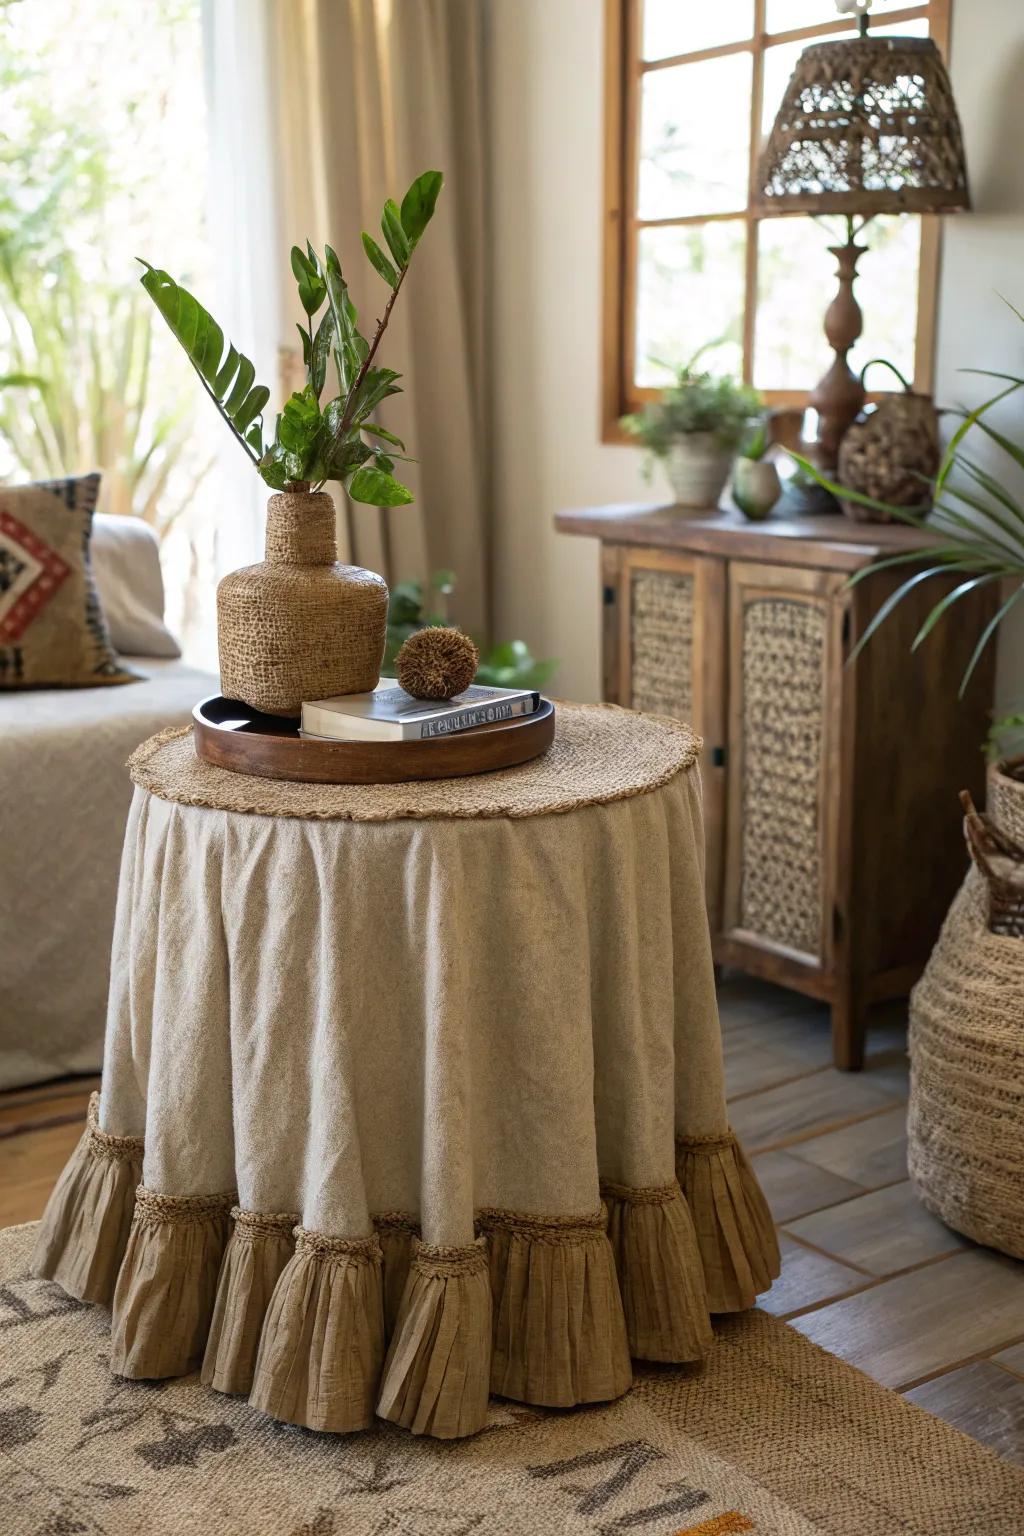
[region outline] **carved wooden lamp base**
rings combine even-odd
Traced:
[[[818,415],[818,435],[811,455],[820,470],[830,474],[837,466],[840,440],[865,403],[865,390],[860,378],[850,368],[846,358],[863,331],[863,315],[853,291],[857,264],[867,247],[857,243],[853,233],[852,220],[848,220],[848,240],[845,245],[829,247],[837,262],[838,291],[826,312],[824,326],[826,336],[835,353],[834,360],[809,397],[809,405]]]

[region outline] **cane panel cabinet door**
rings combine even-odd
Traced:
[[[833,964],[833,914],[839,851],[843,715],[844,578],[840,573],[779,565],[728,563],[728,705],[725,869],[720,948],[731,962],[764,971],[764,956],[772,954],[825,974]]]
[[[613,649],[619,674],[604,695],[635,709],[688,721],[703,736],[705,745],[701,768],[706,832],[706,891],[710,913],[720,911],[722,870],[720,852],[724,826],[725,657],[725,619],[726,561],[713,557],[670,551],[627,547],[608,552],[616,557],[612,589],[618,629]],[[611,571],[606,570],[606,592]]]

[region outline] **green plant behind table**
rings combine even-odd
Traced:
[[[150,315],[140,294],[94,272],[86,278],[82,264],[97,265],[96,249],[102,250],[109,200],[126,192],[111,162],[110,147],[91,124],[45,90],[38,62],[20,52],[7,26],[2,29],[0,79],[9,116],[19,129],[0,138],[0,440],[10,466],[28,479],[47,479],[102,468],[101,506],[104,511],[141,516],[163,534],[188,502],[201,471],[181,476],[190,435],[190,401],[163,387],[157,403],[152,386]],[[168,482],[176,475],[173,501],[168,500]]]
[[[761,408],[761,400],[757,391],[730,378],[696,370],[692,363],[679,369],[675,383],[664,390],[658,400],[648,403],[641,412],[622,417],[622,426],[656,458],[665,457],[682,438],[697,433],[712,433],[724,452],[735,450],[749,430],[751,418],[757,416]]]
[[[441,172],[427,170],[412,183],[399,207],[388,199],[380,222],[388,253],[365,231],[361,241],[371,264],[390,290],[371,340],[359,332],[356,312],[335,251],[326,245],[323,260],[308,242],[305,251],[293,246],[291,263],[306,324],[299,326],[308,383],[292,394],[278,417],[273,442],[264,442],[262,413],[271,391],[256,381],[253,363],[229,342],[211,314],[165,272],[148,265],[140,281],[184,349],[205,390],[238,443],[267,484],[277,491],[320,489],[328,480],[342,483],[353,500],[381,507],[411,503],[412,494],[392,473],[397,459],[404,457],[404,443],[371,419],[379,404],[399,392],[397,372],[375,365],[376,354],[415,250],[432,217],[443,182]],[[339,392],[325,404],[321,402],[333,364]]]
[[[387,636],[382,675],[395,676],[395,657],[409,635],[427,627],[448,624],[447,605],[455,585],[454,572],[438,571],[426,588],[420,580],[397,583],[391,590],[388,615]],[[537,661],[524,641],[515,640],[483,648],[475,679],[476,683],[489,686],[523,689],[540,689],[549,680],[558,663],[552,660]]]
[[[966,369],[969,373],[1001,380],[1004,387],[974,410],[958,412],[962,418],[947,448],[934,483],[932,510],[924,515],[878,501],[830,481],[808,461],[793,454],[804,471],[834,495],[851,500],[911,526],[939,535],[939,544],[878,560],[851,577],[851,585],[879,571],[927,562],[923,570],[917,570],[884,601],[852,651],[851,662],[898,605],[913,590],[932,579],[953,576],[961,579],[932,608],[912,643],[914,651],[968,593],[994,584],[1011,583],[1011,589],[979,634],[958,689],[961,698],[982,655],[1004,621],[1024,595],[1024,506],[1001,481],[965,452],[962,446],[970,433],[979,431],[1019,469],[1024,470],[1024,440],[1016,440],[993,428],[985,418],[991,409],[1024,387],[1024,378],[982,369]],[[1017,750],[1017,734],[1024,725],[1024,714],[1015,712],[994,722],[989,741],[990,756]]]

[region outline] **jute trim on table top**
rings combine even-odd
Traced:
[[[665,717],[641,714],[615,706],[557,703],[555,740],[546,754],[518,767],[463,778],[378,785],[319,785],[260,778],[219,768],[195,756],[191,727],[164,729],[137,748],[127,763],[134,783],[159,798],[186,805],[251,814],[318,820],[387,821],[398,819],[472,819],[562,814],[585,806],[606,804],[644,794],[661,787],[697,762],[703,742],[686,723]]]

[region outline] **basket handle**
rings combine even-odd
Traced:
[[[886,359],[882,358],[873,358],[866,363],[860,372],[860,384],[866,389],[866,376],[869,369],[877,364],[887,368],[896,376],[906,393],[913,393],[912,386],[896,366]]]

